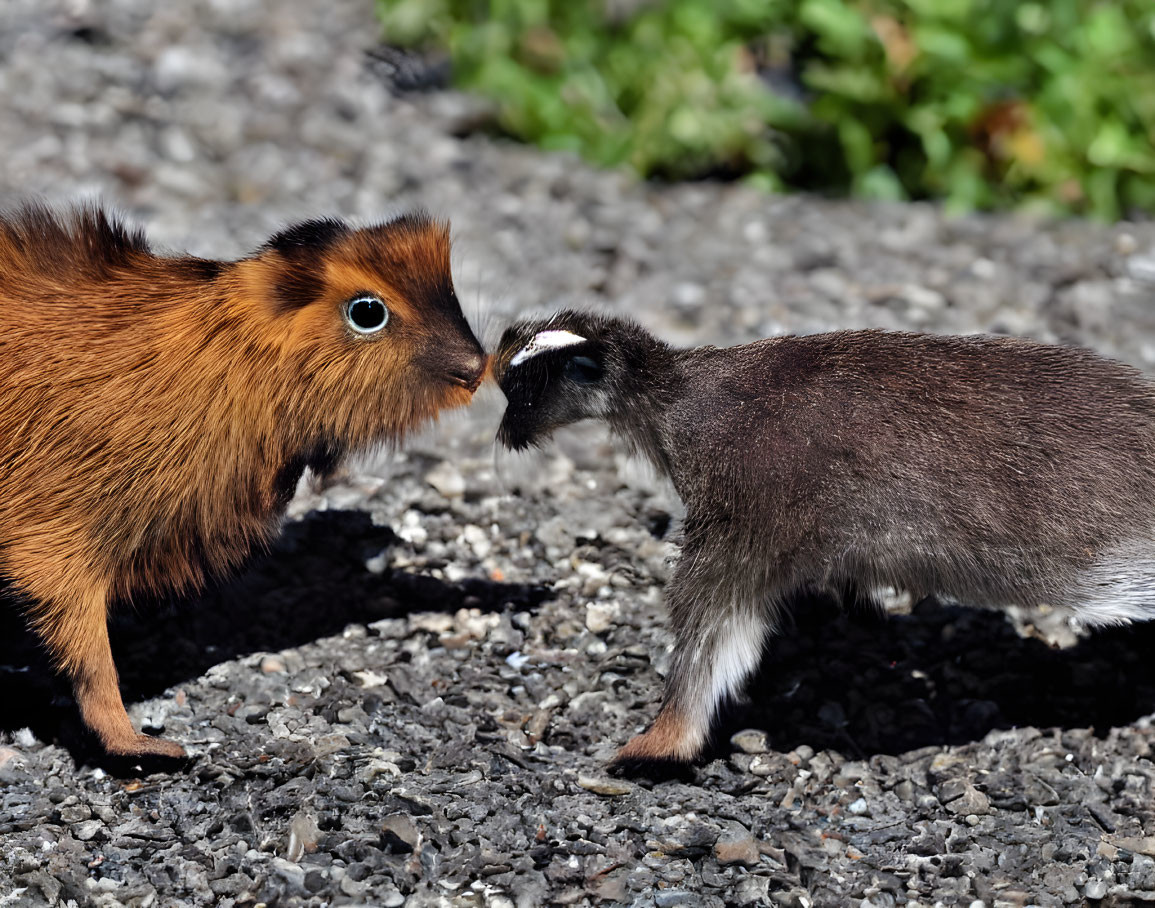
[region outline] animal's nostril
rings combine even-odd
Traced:
[[[480,383],[483,376],[487,360],[485,356],[477,352],[463,358],[450,369],[449,374],[453,381],[471,389],[476,388]]]

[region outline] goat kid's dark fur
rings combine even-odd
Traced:
[[[586,418],[605,419],[613,433],[670,479],[686,506],[683,552],[666,594],[676,644],[663,706],[652,726],[621,749],[617,762],[688,761],[700,755],[719,704],[736,693],[756,667],[784,604],[801,592],[895,589],[984,607],[1049,604],[1070,609],[1087,625],[1113,624],[1155,616],[1155,388],[1137,370],[1080,349],[995,337],[945,337],[863,330],[770,339],[726,349],[673,349],[629,321],[565,310],[547,320],[523,322],[508,328],[493,359],[494,374],[509,402],[498,437],[515,450],[542,443],[555,428]]]

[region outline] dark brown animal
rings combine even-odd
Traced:
[[[1080,349],[995,337],[944,337],[865,331],[770,339],[732,348],[673,349],[628,321],[565,311],[546,321],[521,322],[506,331],[494,360],[494,373],[509,401],[498,436],[513,449],[541,443],[558,426],[589,417],[604,419],[617,436],[668,476],[685,503],[684,548],[666,595],[676,644],[663,707],[652,726],[621,749],[616,761],[688,761],[701,753],[719,703],[736,693],[757,665],[783,606],[805,591],[870,592],[889,587],[974,605],[1049,604],[1070,609],[1087,625],[1111,624],[1155,617],[1155,388],[1138,371]]]
[[[0,220],[0,577],[26,608],[31,625],[71,680],[82,716],[110,754],[178,756],[184,751],[172,742],[135,733],[122,704],[106,629],[109,605],[138,597],[187,592],[237,568],[250,552],[267,547],[304,468],[326,473],[348,452],[398,440],[445,408],[468,404],[487,362],[463,316],[451,281],[449,227],[420,214],[357,230],[335,220],[310,221],[280,232],[250,257],[232,263],[154,255],[140,232],[127,228],[94,207],[61,214],[33,204]]]

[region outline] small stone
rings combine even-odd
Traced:
[[[88,819],[92,816],[92,810],[87,804],[77,803],[60,809],[60,817],[62,822],[70,825],[75,824]]]
[[[766,224],[760,220],[750,220],[743,227],[743,235],[746,240],[752,244],[759,245],[765,242],[769,234]]]
[[[517,671],[521,671],[524,667],[530,663],[530,658],[519,651],[515,651],[508,656],[505,661],[510,667]]]
[[[22,756],[20,752],[12,748],[0,746],[0,769],[2,769],[9,763],[13,761],[22,761]]]
[[[418,849],[421,838],[421,834],[412,818],[406,814],[398,813],[386,817],[382,824],[382,834],[385,844],[390,847],[393,853],[412,853]]]
[[[407,511],[402,515],[401,524],[395,531],[401,539],[417,548],[423,547],[428,540],[429,534],[422,524],[422,514],[412,509]]]
[[[1145,855],[1135,854],[1132,859],[1131,870],[1128,876],[1128,883],[1133,890],[1138,891],[1150,892],[1155,891],[1155,860]]]
[[[91,841],[102,828],[104,824],[99,820],[92,819],[79,823],[73,828],[72,833],[75,838],[80,841]]]
[[[710,850],[719,838],[720,832],[718,826],[699,819],[693,814],[669,816],[658,823],[653,838],[647,839],[646,846],[648,850],[673,855],[700,853]],[[677,881],[666,875],[667,881]]]
[[[359,703],[338,709],[337,716],[338,721],[345,724],[366,724],[369,718]]]
[[[745,729],[735,733],[730,740],[731,745],[736,749],[746,754],[765,754],[771,749],[766,731],[755,729]]]
[[[615,626],[617,618],[620,612],[620,606],[615,602],[595,602],[587,605],[585,622],[587,627],[592,633],[599,634],[603,633]]]
[[[388,677],[370,670],[365,670],[361,671],[355,671],[351,674],[362,688],[372,688],[384,686],[388,681]]]
[[[290,889],[304,892],[305,870],[297,864],[282,858],[273,858],[269,865],[272,873],[284,880]]]
[[[997,267],[995,263],[989,259],[985,258],[980,258],[971,263],[970,269],[971,273],[976,277],[983,280],[989,280],[996,276],[997,271]]]
[[[459,498],[463,496],[466,488],[465,480],[458,468],[448,461],[444,461],[424,475],[425,481],[444,497],[449,498]]]
[[[773,904],[783,906],[783,908],[811,908],[813,903],[807,891],[801,888],[792,888],[788,890],[777,890],[770,895]]]
[[[733,891],[732,904],[743,906],[749,905],[762,906],[770,904],[769,894],[770,878],[752,875],[745,875],[738,879]]]
[[[396,778],[403,775],[401,768],[396,761],[385,759],[372,759],[358,770],[357,777],[359,781],[371,783],[379,777],[386,776]]]
[[[990,812],[989,798],[973,786],[968,784],[962,794],[946,803],[946,808],[949,812],[958,816],[966,816],[971,814],[982,815]]]
[[[628,894],[628,874],[625,868],[619,868],[608,873],[604,872],[598,873],[587,885],[589,892],[597,899],[602,902],[607,901],[617,903],[629,903]]]
[[[1106,895],[1109,887],[1107,882],[1103,880],[1091,880],[1086,883],[1082,889],[1083,894],[1086,898],[1094,900],[1100,900]]]
[[[857,815],[869,815],[869,809],[866,799],[861,797],[856,800],[847,806],[847,810],[851,813]]]
[[[356,898],[362,894],[368,887],[366,883],[356,880],[351,876],[347,874],[340,879],[340,881],[338,885],[342,893],[351,898]]]
[[[1155,284],[1155,253],[1145,255],[1133,255],[1127,261],[1127,270],[1130,277],[1141,283]]]
[[[412,630],[432,633],[440,635],[449,633],[454,628],[454,619],[452,615],[438,612],[415,613],[408,617]]]
[[[775,770],[775,760],[770,754],[754,754],[750,763],[748,771],[753,775],[758,776],[770,776]]]
[[[927,771],[928,782],[934,784],[957,774],[965,768],[965,763],[960,757],[949,753],[940,753],[934,757]]]
[[[43,870],[37,869],[23,875],[22,881],[25,885],[25,898],[20,900],[22,904],[58,904],[58,900],[62,887],[61,882]],[[36,899],[35,895],[43,895],[43,900]],[[5,893],[5,899],[9,896],[14,893]]]
[[[944,781],[936,787],[936,793],[941,801],[945,804],[958,798],[965,794],[971,786],[965,779],[956,778]]]
[[[714,846],[715,857],[720,864],[729,864],[740,863],[748,866],[752,866],[758,863],[761,855],[756,841],[748,829],[741,824],[733,823],[719,838]]]
[[[277,655],[270,654],[263,657],[260,664],[261,671],[266,674],[283,673],[287,672],[287,667],[283,658]]]
[[[699,284],[691,282],[683,282],[674,286],[671,300],[675,306],[682,308],[691,308],[699,306],[705,298],[706,294],[705,288]]]
[[[288,842],[285,855],[286,859],[293,862],[299,862],[306,853],[314,853],[317,849],[317,845],[321,833],[314,818],[308,812],[300,811],[293,818],[291,822]]]
[[[487,533],[479,526],[469,524],[462,529],[462,538],[473,550],[475,557],[479,560],[486,558],[492,550],[492,543]]]
[[[594,793],[606,796],[615,796],[627,794],[632,791],[633,786],[627,782],[584,775],[579,775],[577,781],[579,786]]]
[[[1108,840],[1117,848],[1137,853],[1155,857],[1155,836],[1134,837],[1128,836],[1111,836]]]
[[[481,640],[485,638],[491,630],[500,623],[500,616],[492,613],[483,613],[478,609],[459,609],[454,616],[454,620],[461,633],[470,639]]]
[[[937,311],[946,307],[946,298],[939,292],[919,285],[909,284],[902,287],[902,297],[910,305],[926,311]]]
[[[700,896],[687,890],[671,889],[659,889],[654,891],[654,904],[660,908],[676,908],[676,906],[700,905]]]
[[[327,875],[325,871],[317,870],[311,870],[306,873],[304,884],[307,891],[314,894],[318,893],[325,889],[328,884]]]

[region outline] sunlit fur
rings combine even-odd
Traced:
[[[111,752],[177,754],[176,745],[135,735],[121,704],[106,633],[106,610],[119,599],[193,591],[209,578],[227,573],[270,541],[298,478],[307,466],[329,471],[346,452],[398,440],[445,408],[468,404],[486,361],[452,293],[448,226],[418,214],[357,231],[335,221],[311,222],[281,233],[251,257],[229,263],[153,255],[140,232],[127,229],[94,207],[61,213],[30,205],[0,220],[0,573],[61,667],[72,677],[83,716]],[[343,322],[342,303],[360,291],[376,292],[390,309],[389,323],[377,336],[358,336]]]

